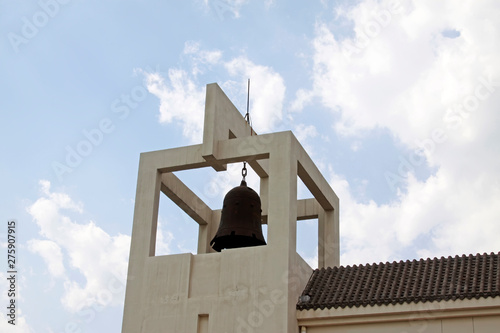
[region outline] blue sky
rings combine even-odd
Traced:
[[[1,332],[120,332],[139,156],[141,152],[201,143],[205,85],[216,81],[243,114],[246,106],[246,81],[251,78],[250,114],[258,134],[292,129],[341,199],[341,261],[343,265],[482,252],[500,251],[500,157],[499,150],[500,30],[498,1],[483,1],[479,7],[472,1],[282,1],[278,0],[100,1],[59,0],[19,1],[0,0],[1,133],[0,194],[0,251],[6,251],[7,220],[17,220],[19,310],[15,328],[7,324],[4,312],[0,314]],[[161,201],[157,250],[161,254],[196,252],[197,226],[166,200]],[[213,208],[220,207],[224,193],[239,183],[241,166],[234,165],[225,173],[203,170],[178,175]],[[315,266],[315,220],[299,223],[298,252]],[[0,272],[0,290],[6,290],[6,262]],[[3,291],[0,303],[9,302]],[[299,196],[308,197],[302,188]]]

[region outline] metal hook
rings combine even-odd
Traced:
[[[245,181],[245,178],[247,174],[246,162],[243,162],[243,166],[242,173],[243,181]]]

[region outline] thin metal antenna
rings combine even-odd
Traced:
[[[250,127],[251,135],[253,135],[253,132],[250,121],[249,108],[249,102],[250,84],[250,80],[248,77],[247,101],[247,110],[246,112],[245,119]],[[246,187],[246,179],[245,179],[247,174],[246,161],[243,162],[242,175],[242,180],[241,185],[245,185]]]
[[[249,101],[250,85],[250,79],[248,79],[248,82],[247,87],[248,85],[247,94],[247,109],[245,117],[245,119],[250,126],[250,122],[249,107]]]

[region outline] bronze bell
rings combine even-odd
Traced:
[[[253,189],[249,188],[244,179],[239,186],[234,188],[228,192],[224,198],[220,224],[215,237],[211,240],[210,244],[215,251],[219,252],[224,249],[266,245],[262,232],[261,217],[261,202],[259,196]]]

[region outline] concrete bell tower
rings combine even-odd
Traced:
[[[203,144],[143,153],[140,158],[122,332],[127,333],[171,333],[299,332],[296,311],[297,300],[313,271],[296,251],[296,221],[316,218],[318,222],[318,267],[339,266],[339,201],[336,195],[291,131],[260,135],[252,134],[246,121],[217,84],[207,84],[203,140]],[[210,248],[209,243],[218,229],[221,211],[211,209],[174,175],[176,171],[210,167],[220,172],[225,172],[227,164],[247,161],[260,178],[260,196],[262,203],[262,222],[268,224],[267,245],[223,250],[219,253]],[[155,256],[155,246],[159,200],[162,192],[199,224],[197,255],[191,253]],[[297,176],[301,179],[312,194],[313,198],[297,200]]]

